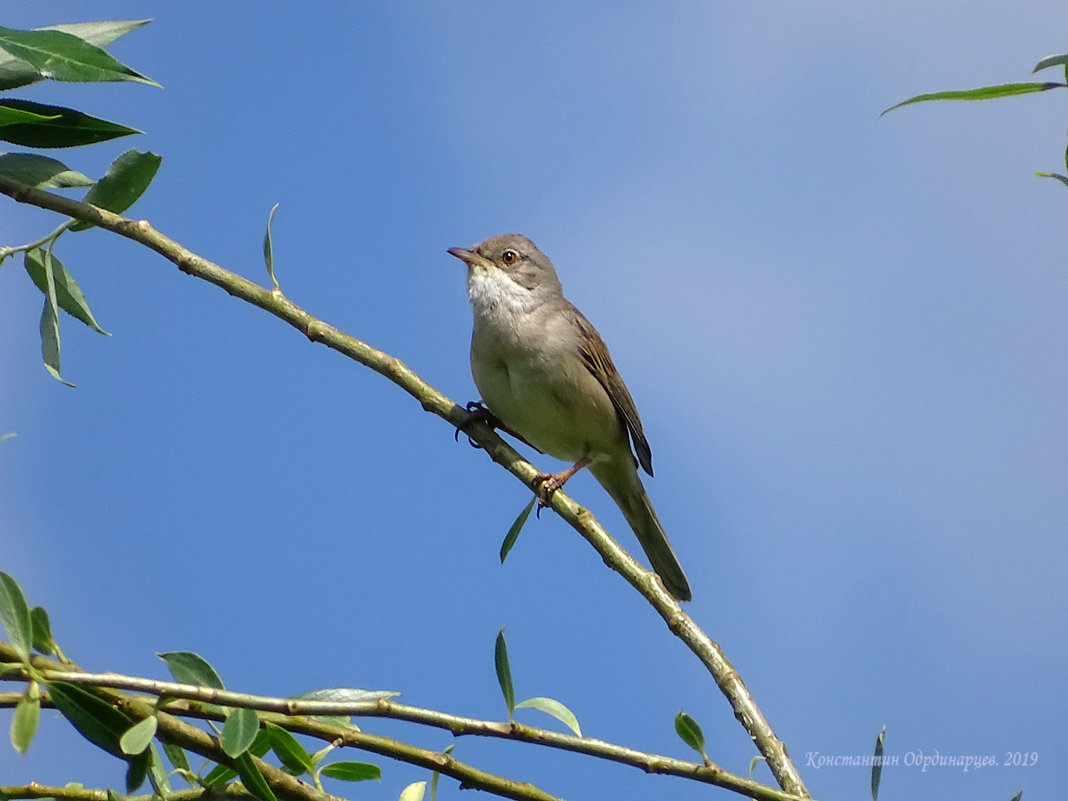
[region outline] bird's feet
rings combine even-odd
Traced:
[[[552,495],[558,490],[576,473],[588,465],[590,461],[589,457],[584,457],[567,469],[558,473],[540,473],[534,478],[535,490],[538,500],[538,512],[542,508],[550,505]]]
[[[471,425],[475,423],[482,422],[486,423],[491,427],[495,429],[503,429],[503,425],[499,419],[480,401],[473,401],[466,404],[465,408],[468,413],[467,419],[457,427],[453,438],[457,440],[461,431],[465,431]],[[475,448],[480,448],[482,447],[469,436],[468,441],[471,446]]]

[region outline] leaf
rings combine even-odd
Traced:
[[[533,497],[530,501],[519,514],[508,531],[502,543],[500,550],[500,560],[503,565],[506,557],[514,545],[533,508],[537,498]]]
[[[766,757],[761,754],[757,754],[750,760],[748,776],[752,780],[756,767],[761,763],[766,761]]]
[[[984,100],[1032,93],[1063,87],[1060,83],[1046,82],[1048,83],[1016,83],[982,87],[970,90],[954,90],[918,95],[888,108],[881,112],[880,117],[895,109],[915,103],[939,100]]]
[[[141,787],[144,782],[151,764],[151,751],[145,751],[129,760],[125,780],[125,788],[127,792],[131,794],[137,791]]]
[[[1061,65],[1068,67],[1068,54],[1060,54],[1048,56],[1040,60],[1033,70],[1034,73],[1052,66]]]
[[[272,234],[272,223],[280,204],[276,203],[270,210],[263,242],[263,251],[266,268],[271,279],[275,290],[279,290],[280,288],[274,272]]]
[[[64,682],[46,682],[52,703],[86,739],[115,756],[126,758],[119,745],[120,739],[133,722],[130,718],[104,699],[76,685]]]
[[[335,779],[352,782],[381,779],[381,770],[377,765],[354,761],[341,761],[324,766],[321,770],[321,774]]]
[[[163,743],[163,749],[172,765],[176,769],[180,771],[190,772],[191,770],[189,762],[185,752],[181,747],[168,743]]]
[[[140,152],[132,148],[120,156],[110,165],[105,175],[87,193],[83,202],[117,213],[121,213],[128,209],[146,190],[158,171],[162,157],[150,152]],[[70,229],[77,231],[92,228],[92,223],[76,222]]]
[[[228,713],[220,738],[220,743],[223,750],[229,757],[236,757],[246,752],[252,744],[259,731],[259,720],[254,710],[245,708],[233,708]]]
[[[882,769],[882,759],[884,752],[884,744],[886,729],[885,724],[877,736],[874,749],[874,757],[872,765],[871,778],[871,792],[873,801],[877,801]]]
[[[35,606],[30,611],[33,648],[46,655],[57,654],[59,650],[52,636],[47,612],[42,606]]]
[[[119,745],[121,751],[128,756],[135,756],[145,751],[151,743],[157,730],[157,718],[152,715],[139,721],[129,728],[120,738]]]
[[[28,123],[59,119],[59,115],[55,114],[40,114],[22,109],[3,106],[0,109],[0,127],[17,124]]]
[[[50,251],[44,251],[42,260],[45,279],[45,293],[46,297],[40,323],[40,332],[42,347],[42,354],[46,370],[55,378],[68,386],[75,386],[60,376],[61,354],[60,333],[57,306],[57,295],[54,277],[53,263]]]
[[[440,771],[432,771],[429,788],[430,801],[436,801],[437,795],[437,788],[439,783],[440,775]],[[442,754],[448,756],[455,747],[455,743],[443,749]]]
[[[148,23],[150,20],[129,21],[97,22],[51,25],[37,30],[56,30],[66,32],[97,46],[102,48],[126,33]],[[26,62],[0,50],[0,90],[8,90],[33,83],[45,79],[39,71]]]
[[[290,732],[274,723],[266,722],[265,727],[271,744],[271,748],[285,767],[299,775],[306,772],[310,772],[315,766],[312,758],[303,747]]]
[[[577,718],[568,707],[556,700],[548,697],[534,697],[516,704],[516,708],[534,708],[544,712],[560,721],[578,736],[582,736]]]
[[[39,155],[23,153],[0,153],[0,174],[31,187],[47,189],[91,186],[93,181],[80,172],[70,169],[60,161]]]
[[[0,620],[12,646],[24,660],[28,661],[33,639],[31,617],[24,595],[16,580],[6,572],[0,572]]]
[[[17,703],[10,728],[10,739],[13,747],[20,754],[24,754],[28,749],[35,735],[40,716],[40,702],[38,684],[31,680],[26,690]]]
[[[1041,177],[1045,177],[1055,179],[1068,186],[1068,176],[1061,175],[1047,172],[1035,172],[1036,176]]]
[[[148,775],[151,785],[155,791],[154,796],[160,799],[160,801],[165,801],[170,798],[172,788],[168,777],[168,773],[164,767],[163,763],[155,744],[151,744],[149,748],[149,754],[150,754]]]
[[[292,696],[296,700],[305,700],[331,702],[353,702],[374,701],[379,699],[399,696],[400,692],[380,690],[372,691],[350,688],[327,688]],[[351,717],[344,715],[312,715],[313,719],[333,724],[351,726]]]
[[[426,783],[424,780],[407,785],[399,796],[397,801],[422,801],[425,793]]]
[[[247,791],[262,801],[277,801],[275,794],[267,783],[254,761],[250,752],[244,752],[234,760],[234,765]]]
[[[711,763],[705,751],[705,743],[703,734],[699,726],[692,717],[680,710],[674,721],[675,730],[679,736],[687,745],[700,754],[706,765]]]
[[[44,77],[67,82],[100,82],[133,81],[159,87],[158,83],[135,71],[115,59],[102,49],[72,34],[56,30],[19,30],[0,27],[0,48],[16,58],[28,63]]]
[[[507,706],[509,720],[511,720],[515,704],[514,692],[504,632],[504,626],[498,632],[495,645],[495,667],[499,684]]]
[[[16,437],[18,435],[14,432],[10,432],[0,436],[0,444]]]
[[[25,252],[24,263],[25,268],[34,284],[48,297],[48,289],[46,260],[50,258],[56,299],[59,307],[72,316],[99,333],[110,336],[97,322],[80,287],[59,259],[53,255],[49,257],[39,247]]]
[[[175,682],[219,689],[225,689],[221,679],[213,667],[199,655],[193,652],[166,652],[157,654],[165,663]]]
[[[2,99],[0,103],[0,118],[7,113],[3,109],[30,112],[40,116],[39,120],[4,124],[0,129],[0,140],[23,146],[42,148],[62,148],[88,145],[143,132],[120,124],[96,118],[73,109],[14,99]]]

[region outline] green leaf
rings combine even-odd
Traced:
[[[760,763],[766,761],[766,757],[760,754],[758,754],[751,758],[749,766],[748,777],[752,779],[756,768]]]
[[[10,728],[10,739],[15,750],[20,754],[24,754],[28,749],[35,735],[40,716],[40,702],[38,684],[32,680],[24,693],[17,703]]]
[[[71,34],[98,47],[104,47],[126,33],[148,23],[150,20],[129,21],[97,22],[51,25],[37,30],[57,30]],[[29,64],[0,50],[0,90],[8,90],[33,83],[44,79],[40,72]]]
[[[321,770],[321,774],[335,779],[352,782],[381,779],[381,770],[377,765],[354,761],[341,761],[324,766]]]
[[[262,801],[277,801],[276,796],[267,783],[250,753],[246,752],[235,758],[234,765],[247,791]]]
[[[440,771],[432,771],[429,787],[429,791],[430,801],[436,801],[437,795],[437,789],[440,777]],[[447,756],[455,747],[455,743],[443,749],[442,753]]]
[[[874,759],[872,764],[871,779],[871,791],[873,801],[877,801],[879,788],[881,780],[882,764],[882,759],[884,752],[884,744],[886,729],[885,724],[877,736],[874,749]]]
[[[14,432],[10,432],[0,436],[0,444],[16,437],[18,435]]]
[[[0,572],[0,620],[10,643],[24,660],[28,662],[33,639],[31,616],[24,595],[16,580],[6,572]]]
[[[285,729],[271,722],[266,722],[265,727],[271,743],[271,748],[284,766],[298,775],[303,773],[310,772],[315,766],[312,758],[292,734]]]
[[[135,756],[145,751],[151,743],[157,730],[157,717],[149,716],[137,722],[122,735],[119,742],[120,751],[129,756]]]
[[[56,30],[18,30],[0,27],[0,48],[12,56],[29,64],[44,77],[67,82],[98,82],[133,81],[159,87],[159,84],[116,60],[105,51],[72,34]]]
[[[60,376],[61,355],[60,332],[57,305],[57,295],[54,276],[53,263],[50,250],[45,250],[42,261],[45,278],[45,293],[46,297],[40,323],[40,333],[42,345],[42,354],[46,370],[55,378],[68,386],[75,386]],[[27,265],[29,255],[27,252]]]
[[[263,242],[263,251],[266,268],[271,279],[275,290],[279,290],[280,288],[274,272],[272,233],[272,223],[280,204],[276,203],[270,210]]]
[[[705,743],[703,734],[699,726],[692,717],[680,710],[676,716],[674,722],[675,729],[680,738],[690,747],[701,755],[706,765],[711,763],[705,751]]]
[[[60,161],[39,155],[23,153],[0,153],[0,174],[32,187],[47,189],[91,186],[93,181],[80,172],[70,169]]]
[[[1063,88],[1064,84],[1049,82],[1044,83],[1016,83],[982,87],[970,90],[954,90],[918,95],[888,108],[881,112],[880,116],[898,108],[915,103],[939,100],[983,100],[1034,93],[1056,88]]]
[[[117,213],[122,213],[131,206],[146,190],[158,171],[162,157],[150,152],[142,152],[131,149],[116,159],[110,166],[106,174],[87,193],[83,202]],[[92,227],[91,223],[77,222],[70,229],[77,231]]]
[[[234,708],[229,711],[220,738],[220,743],[223,750],[228,756],[236,757],[246,752],[251,746],[259,731],[259,720],[254,710],[245,708]]]
[[[499,684],[508,710],[508,716],[510,721],[515,707],[515,699],[504,631],[504,626],[498,632],[495,645],[495,667]]]
[[[0,103],[0,118],[11,110],[29,112],[41,116],[37,121],[28,120],[20,123],[10,122],[0,127],[0,140],[23,146],[42,148],[62,148],[88,145],[142,132],[136,129],[93,117],[73,109],[14,99],[2,99]]]
[[[165,663],[175,682],[219,689],[225,689],[221,679],[213,667],[202,657],[193,652],[166,652],[157,654]]]
[[[578,736],[583,737],[576,717],[569,708],[557,700],[547,697],[534,697],[516,704],[514,708],[534,708],[544,712],[560,721]]]
[[[225,765],[218,764],[202,779],[203,787],[211,789],[218,789],[238,775],[236,771]]]
[[[1068,67],[1068,54],[1060,54],[1048,56],[1040,60],[1033,70],[1034,73],[1052,66],[1061,65]]]
[[[129,759],[125,781],[125,787],[128,794],[135,793],[143,784],[148,773],[151,763],[151,751],[146,751],[130,759]]]
[[[10,125],[39,122],[59,119],[59,114],[40,114],[26,110],[4,106],[0,106],[0,128]]]
[[[46,682],[53,704],[86,739],[115,756],[126,758],[119,744],[120,739],[134,721],[107,701],[77,685],[58,681]]]
[[[422,801],[425,793],[426,785],[426,781],[419,781],[408,785],[403,789],[398,798],[398,801]]]
[[[374,701],[379,699],[399,696],[400,692],[379,690],[373,691],[351,688],[326,688],[292,696],[296,700],[305,700],[331,702],[353,702]],[[313,715],[313,719],[338,725],[351,725],[351,716],[339,715]]]
[[[180,771],[191,772],[190,765],[184,749],[178,746],[168,743],[163,743],[163,749],[172,765],[176,769]]]
[[[25,269],[34,283],[47,297],[49,292],[46,262],[50,259],[56,300],[61,309],[99,333],[109,336],[111,335],[101,328],[89,307],[86,299],[78,284],[58,258],[38,248],[25,252],[24,263]]]
[[[52,636],[47,612],[42,606],[35,606],[30,611],[33,647],[40,652],[47,655],[56,654],[60,651]]]
[[[150,755],[148,777],[157,797],[162,801],[169,799],[172,789],[167,772],[155,744],[150,744],[149,751]]]
[[[508,531],[502,543],[500,550],[500,560],[503,565],[506,557],[514,545],[533,508],[537,499],[535,496],[524,508],[517,517]]]
[[[1068,186],[1068,176],[1061,175],[1047,172],[1035,172],[1036,176],[1041,177],[1045,177],[1055,179]]]

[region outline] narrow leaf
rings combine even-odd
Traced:
[[[970,90],[954,90],[918,95],[888,108],[883,111],[880,116],[898,108],[915,103],[940,100],[960,100],[964,101],[993,99],[997,98],[1034,93],[1056,88],[1062,88],[1065,84],[1050,82],[1044,83],[1019,83],[982,87]]]
[[[176,682],[220,689],[224,689],[223,682],[213,667],[202,657],[193,652],[166,652],[157,654],[165,663],[172,676]]]
[[[125,789],[128,794],[135,793],[143,784],[148,773],[151,763],[151,751],[145,751],[129,760],[125,780]]]
[[[6,572],[0,572],[0,621],[12,646],[24,660],[28,660],[33,640],[32,624],[29,609],[21,589],[16,580]]]
[[[220,743],[223,750],[228,756],[236,757],[246,752],[251,746],[259,731],[259,720],[254,710],[245,708],[234,708],[229,711],[220,738]]]
[[[882,771],[882,759],[884,752],[884,744],[886,729],[885,724],[877,736],[874,749],[874,757],[872,765],[871,778],[871,792],[873,801],[877,801]]]
[[[280,204],[276,203],[270,210],[263,242],[263,252],[266,268],[271,279],[275,290],[279,290],[280,288],[274,272],[272,233],[272,223]]]
[[[42,259],[46,297],[40,323],[40,332],[44,365],[46,369],[52,376],[66,385],[73,387],[74,385],[62,378],[60,373],[61,365],[61,353],[60,334],[57,304],[57,296],[51,252],[45,250]],[[27,265],[29,255],[27,252]]]
[[[342,761],[323,766],[321,774],[335,779],[352,782],[381,779],[381,770],[377,765],[354,761]]]
[[[680,710],[676,716],[674,722],[675,729],[680,738],[690,747],[701,755],[706,765],[711,763],[705,751],[705,743],[703,734],[699,726],[692,717]]]
[[[98,82],[133,81],[156,86],[160,85],[116,60],[105,51],[69,33],[55,30],[18,30],[0,27],[0,48],[11,55],[28,63],[44,77],[67,82]]]
[[[133,722],[129,717],[105,700],[76,685],[58,681],[46,683],[52,703],[86,739],[115,756],[126,758],[119,745],[120,739]]]
[[[752,779],[756,768],[760,763],[766,761],[766,757],[761,754],[758,754],[750,759],[748,778]]]
[[[29,686],[17,703],[10,728],[10,737],[12,745],[19,754],[24,754],[28,749],[35,735],[40,716],[40,703],[38,686],[36,682],[30,682]]]
[[[1061,65],[1068,67],[1068,54],[1060,54],[1048,56],[1040,60],[1033,70],[1034,73],[1052,66]]]
[[[398,798],[398,801],[422,801],[425,793],[426,785],[426,781],[419,781],[408,785],[403,789]]]
[[[87,193],[83,202],[117,213],[121,213],[128,209],[146,190],[154,178],[159,168],[162,157],[150,152],[142,152],[132,149],[120,156],[112,163],[104,176]],[[83,230],[92,227],[90,223],[78,222],[71,226],[71,230]]]
[[[1041,177],[1045,177],[1054,179],[1068,186],[1068,176],[1060,175],[1047,172],[1036,172],[1036,176]]]
[[[149,753],[149,768],[148,777],[157,797],[162,801],[169,799],[172,789],[169,777],[155,744],[150,744]]]
[[[533,508],[537,498],[533,497],[530,501],[519,514],[508,531],[502,543],[500,550],[500,560],[503,565],[506,557],[514,545]]]
[[[14,99],[2,99],[0,103],[0,115],[4,114],[4,109],[30,112],[40,116],[39,120],[5,124],[0,129],[0,140],[23,146],[42,148],[62,148],[88,145],[142,132],[120,124],[96,118],[73,109]]]
[[[30,610],[33,647],[40,652],[47,655],[58,654],[59,650],[52,636],[47,612],[42,606],[35,606]]]
[[[1021,801],[1022,795],[1022,789],[1015,794],[1014,795],[1010,801]]]
[[[46,261],[50,260],[56,300],[61,309],[99,333],[110,336],[108,332],[101,328],[94,316],[80,287],[59,259],[53,255],[49,256],[38,247],[26,252],[24,258],[24,266],[32,281],[47,297],[49,293]]]
[[[557,700],[546,697],[534,697],[516,704],[516,708],[534,708],[544,712],[560,721],[578,736],[583,737],[576,717],[569,708]]]
[[[16,432],[10,432],[0,436],[0,443],[5,442],[17,436]]]
[[[495,646],[495,667],[499,684],[507,706],[509,720],[511,720],[515,704],[514,692],[503,626],[497,634]]]
[[[168,743],[163,743],[163,749],[172,765],[176,770],[187,772],[191,771],[190,765],[184,749],[178,746]]]
[[[267,783],[252,756],[250,752],[244,752],[234,760],[234,765],[244,785],[246,790],[261,801],[277,801],[275,794]]]
[[[271,748],[285,767],[297,774],[309,772],[314,768],[314,762],[312,758],[292,734],[283,728],[271,722],[266,722],[265,727],[271,743]]]
[[[122,735],[119,742],[120,750],[125,754],[131,756],[140,754],[146,750],[154,738],[157,728],[157,717],[149,716],[137,722]]]
[[[59,115],[55,114],[41,114],[22,109],[5,106],[0,106],[0,127],[4,127],[10,125],[39,122],[59,119]]]
[[[40,155],[21,153],[0,153],[0,174],[13,179],[28,186],[45,189],[92,186],[93,181],[80,172],[70,169],[60,161]]]

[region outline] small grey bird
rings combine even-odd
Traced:
[[[634,401],[613,363],[603,339],[589,321],[563,296],[561,284],[550,260],[525,236],[505,233],[486,240],[469,249],[451,248],[447,252],[467,263],[467,291],[475,315],[470,357],[473,379],[489,411],[506,427],[538,450],[574,464],[558,474],[543,474],[539,495],[544,501],[582,467],[587,467],[619,507],[667,590],[681,602],[692,599],[689,584],[638,476],[638,464],[652,476],[651,454]]]

